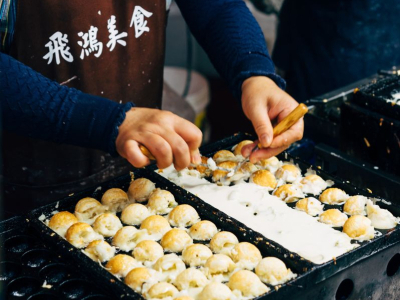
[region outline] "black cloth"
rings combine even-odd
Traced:
[[[273,53],[273,60],[277,68],[284,70],[287,83],[287,90],[297,101],[304,101],[310,98],[333,90],[374,74],[380,69],[389,69],[393,66],[400,65],[400,1],[396,0],[334,0],[285,0],[280,13],[280,21],[277,39]]]

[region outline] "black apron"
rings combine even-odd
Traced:
[[[19,0],[18,4],[15,34],[10,53],[16,59],[52,80],[62,83],[75,76],[67,85],[87,93],[107,98],[120,103],[132,102],[141,107],[161,107],[165,42],[166,14],[166,0],[154,0],[106,1],[102,0],[88,1],[53,1],[43,0],[27,1]],[[6,210],[20,213],[80,190],[90,187],[127,172],[131,166],[122,157],[114,158],[101,151],[60,144],[20,136],[4,131],[3,150],[4,164],[5,202]]]

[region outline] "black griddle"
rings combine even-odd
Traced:
[[[44,240],[48,245],[53,245],[57,248],[56,252],[64,255],[84,273],[91,274],[93,280],[103,287],[107,287],[110,293],[117,298],[132,299],[143,299],[140,295],[136,293],[97,263],[94,262],[79,249],[74,248],[71,244],[56,234],[42,222],[38,218],[44,214],[47,218],[55,211],[68,211],[73,212],[76,203],[84,197],[92,197],[100,200],[103,193],[109,188],[118,187],[126,191],[131,181],[131,175],[126,175],[101,185],[95,189],[90,190],[73,195],[56,203],[39,208],[31,212],[28,216],[29,222]],[[245,241],[255,244],[261,252],[263,257],[270,256],[274,256],[280,258],[295,273],[299,275],[296,281],[300,280],[313,266],[310,262],[287,250],[276,243],[265,238],[234,219],[221,212],[184,190],[178,187],[151,170],[134,170],[134,178],[147,178],[155,183],[158,188],[169,190],[175,197],[176,201],[180,204],[188,204],[193,206],[199,214],[202,220],[209,220],[215,223],[219,229],[229,231],[233,233],[238,237],[239,241]],[[282,285],[281,289],[285,288],[293,288],[295,284],[290,282]],[[269,295],[276,293],[275,288],[270,286],[271,291],[259,299],[263,299]]]
[[[362,86],[355,91],[354,96],[352,102],[358,105],[367,109],[391,118],[398,120],[400,120],[400,105],[395,104],[387,100],[392,100],[392,93],[396,92],[400,93],[400,76],[389,76],[391,77],[383,78],[378,80],[374,80]]]
[[[395,174],[400,177],[400,105],[388,102],[392,97],[393,92],[400,92],[400,76],[393,76],[385,78],[381,78],[360,86],[355,92],[351,101],[345,102],[341,107],[340,149],[348,154],[377,166],[382,170]]]
[[[31,226],[29,219],[22,217],[15,217],[4,222],[0,223],[0,239],[4,241],[0,246],[0,250],[2,257],[0,264],[0,299],[13,299],[46,300],[69,299],[102,300],[113,298],[113,293],[108,289],[94,282],[88,272],[80,272],[80,263],[71,263],[66,251],[57,251],[54,244],[47,242],[43,235]]]
[[[4,299],[55,299],[101,299],[143,299],[140,295],[134,292],[127,286],[84,254],[56,234],[38,219],[43,214],[48,218],[54,210],[64,210],[73,211],[76,203],[83,197],[93,197],[99,200],[104,192],[109,188],[118,187],[126,191],[131,180],[131,175],[126,175],[103,184],[96,188],[72,195],[53,204],[41,207],[33,211],[26,217],[17,220],[3,222],[0,232],[5,242],[2,247],[5,251],[5,262],[12,263],[5,270],[17,270],[16,275],[0,277],[1,291]],[[392,282],[400,277],[397,271],[400,261],[396,259],[396,253],[400,251],[400,231],[398,226],[393,230],[381,231],[382,235],[370,241],[361,243],[360,247],[322,265],[317,265],[300,257],[211,206],[154,172],[155,166],[133,171],[135,178],[145,177],[154,182],[157,187],[168,190],[173,193],[178,204],[190,204],[196,209],[202,219],[214,222],[219,229],[233,232],[240,241],[246,241],[257,245],[263,256],[274,256],[279,258],[299,276],[256,299],[307,299],[312,296],[318,299],[362,299],[372,288],[355,293],[361,297],[347,298],[356,295],[353,291],[362,280],[371,287],[378,283],[380,287],[392,287]],[[44,282],[40,270],[52,264],[67,266],[71,272],[68,279],[63,280],[61,285],[55,284],[49,291],[38,286]],[[201,149],[202,154],[209,156],[220,149],[231,149],[232,146],[245,139],[254,139],[250,135],[239,133]],[[35,249],[44,250],[39,256],[45,257],[43,264],[28,273],[18,273],[20,268],[31,270],[20,257]],[[336,187],[342,188],[350,195],[362,194],[369,197],[373,196],[366,190],[361,190],[342,180],[317,169],[317,174],[324,178],[333,180]],[[15,298],[15,292],[17,279],[21,279],[23,288],[32,286],[23,297]],[[395,216],[400,216],[400,208],[396,202],[389,206],[380,201],[379,206],[389,209]],[[310,166],[297,159],[282,154],[278,157],[282,160],[293,159],[304,171]],[[384,280],[380,274],[371,273],[388,265]],[[378,255],[382,257],[385,252],[385,260],[379,259],[379,265],[367,263],[372,259],[377,260]],[[56,280],[58,274],[48,271],[48,282]],[[24,249],[15,254],[14,249],[14,243]],[[400,291],[392,298],[387,297],[384,299],[398,299]],[[356,277],[352,275],[355,270],[361,270]],[[33,296],[37,294],[46,294],[46,296]],[[11,273],[2,271],[1,275]]]

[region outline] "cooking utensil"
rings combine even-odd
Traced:
[[[287,130],[292,126],[309,111],[306,105],[302,103],[300,103],[294,110],[281,121],[273,128],[273,137],[275,137],[279,135]],[[227,174],[225,178],[231,177],[241,168],[243,164],[249,161],[250,154],[249,156],[242,161],[236,166],[234,170],[232,170]],[[252,153],[257,150],[262,148],[261,143],[259,143],[252,149],[251,153]]]
[[[144,155],[151,160],[156,160],[156,159],[147,148],[148,147],[146,147],[143,145],[139,145],[139,147],[143,155]]]

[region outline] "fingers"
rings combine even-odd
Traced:
[[[174,129],[177,134],[181,136],[188,146],[191,151],[198,150],[201,144],[202,140],[202,132],[197,126],[190,122],[180,117],[174,125]]]
[[[258,137],[262,147],[269,147],[273,139],[273,130],[271,122],[268,115],[268,109],[265,105],[265,101],[252,101],[253,105],[247,110],[247,116],[251,121]]]
[[[201,163],[201,156],[199,150],[202,140],[202,132],[197,126],[190,122],[186,120],[181,118],[174,126],[176,133],[180,135],[185,142],[186,142],[189,149],[190,155],[190,163],[197,164]]]
[[[196,149],[191,151],[190,153],[191,159],[191,163],[192,163],[196,165],[200,164],[202,162],[201,157],[201,155],[199,150],[198,148]]]
[[[173,162],[173,153],[172,148],[169,142],[163,137],[157,134],[147,133],[141,136],[139,142],[146,146],[156,159],[157,166],[161,169],[169,167]]]
[[[189,145],[187,141],[175,131],[168,128],[164,128],[158,130],[157,134],[150,133],[142,134],[139,140],[140,143],[146,146],[156,159],[157,165],[160,168],[168,168],[172,163],[177,171],[181,170],[187,167],[191,161],[195,163],[200,163],[201,159],[197,145],[199,145],[201,141],[201,133],[200,136],[200,141],[197,141],[195,136],[196,132],[192,135],[188,134],[191,138],[189,143],[195,148],[193,150],[189,149]]]
[[[298,104],[293,98],[286,94],[283,94],[281,99],[272,103],[269,112],[269,118],[278,122],[278,123],[281,121],[293,111],[298,105]]]
[[[302,139],[303,135],[304,127],[304,122],[302,117],[298,122],[297,122],[290,128],[286,131],[275,137],[274,136],[273,142],[272,142],[270,147],[273,148],[279,148],[284,146],[287,147],[291,144]]]
[[[292,143],[302,139],[303,133],[304,123],[302,118],[289,129],[285,132],[275,137],[274,138],[270,146],[271,147],[259,149],[257,151],[251,152],[258,143],[256,140],[254,143],[246,145],[242,148],[242,154],[245,158],[250,156],[250,162],[254,163],[262,159],[266,159],[276,155],[287,149]]]
[[[163,135],[164,138],[171,148],[173,157],[173,162],[175,169],[179,171],[183,169],[189,165],[191,160],[191,153],[189,149],[189,147],[187,143],[180,135],[173,131],[166,131]]]
[[[248,144],[242,147],[241,152],[243,157],[249,157],[252,152],[253,149],[258,145],[259,141],[258,140],[253,143],[249,144]]]
[[[176,169],[180,170],[188,166],[191,161],[195,163],[200,163],[201,159],[200,154],[198,149],[202,140],[202,132],[192,123],[169,112],[155,109],[139,108],[135,108],[126,113],[126,118],[119,128],[119,133],[116,140],[116,146],[118,153],[125,158],[136,167],[142,167],[148,164],[149,160],[142,154],[138,146],[140,144],[145,145],[156,159],[159,168],[165,168],[174,163]]]
[[[250,156],[250,162],[254,164],[255,163],[262,159],[266,159],[271,157],[277,155],[282,152],[288,148],[288,146],[281,146],[283,147],[275,148],[263,148],[253,152]]]
[[[142,153],[137,142],[133,140],[128,140],[124,145],[124,147],[120,154],[121,154],[121,156],[127,159],[130,164],[137,168],[141,168],[149,164],[150,160]]]

